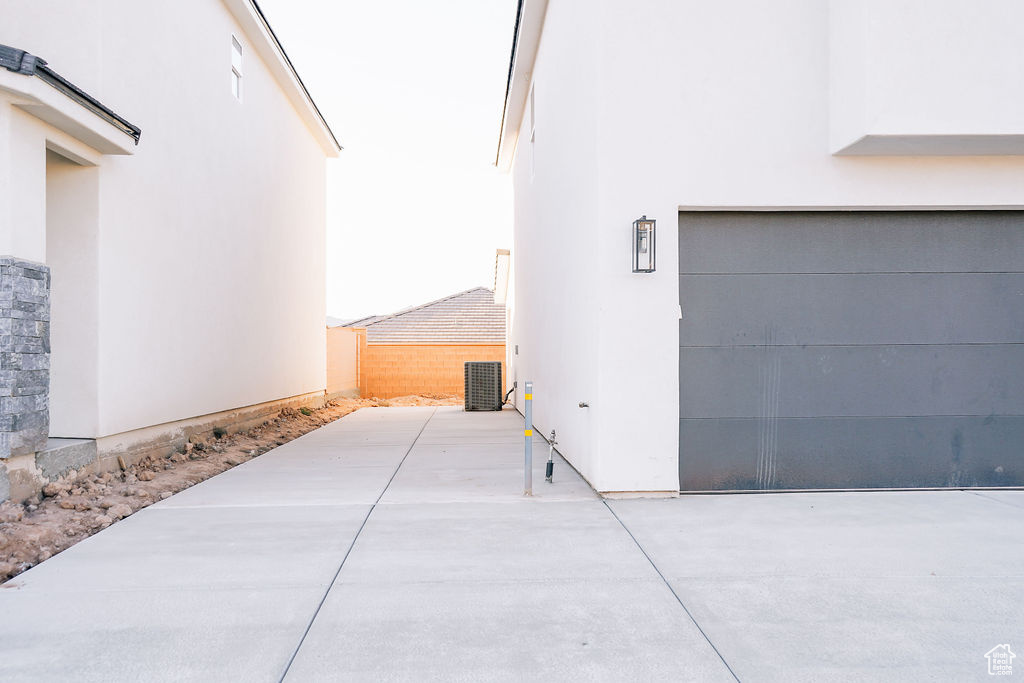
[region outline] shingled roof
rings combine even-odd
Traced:
[[[342,327],[363,327],[384,319],[390,317],[386,315],[371,315],[346,322],[341,324]]]
[[[482,287],[468,290],[364,324],[367,331],[367,344],[505,344],[505,306],[494,302],[492,291]]]

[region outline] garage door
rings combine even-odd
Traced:
[[[680,213],[680,480],[682,490],[736,490],[1004,486],[1024,486],[1024,212],[914,212]]]

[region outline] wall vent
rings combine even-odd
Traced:
[[[489,362],[464,362],[464,385],[465,411],[493,411],[502,409],[502,363],[498,361]]]

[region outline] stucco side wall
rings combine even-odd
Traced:
[[[42,263],[46,256],[45,192],[46,174],[46,140],[51,128],[36,118],[14,107],[12,103],[19,99],[0,90],[0,191],[2,198],[0,205],[0,253]]]
[[[601,469],[609,478],[597,488],[658,489],[676,485],[671,470],[678,458],[678,316],[686,315],[687,301],[678,302],[676,221],[679,208],[805,208],[1024,207],[1024,156],[832,156],[832,108],[846,105],[829,97],[846,75],[833,64],[832,44],[837,28],[827,3],[810,0],[782,3],[744,2],[739,12],[695,0],[631,3],[603,1],[601,66],[606,88],[595,116],[601,121],[602,183],[600,218],[601,376],[603,404],[623,421],[600,421],[598,437],[611,454]],[[876,88],[871,105],[878,111],[913,112],[918,128],[908,122],[903,131],[928,133],[945,111],[923,105],[937,97],[934,74],[914,71],[915,54],[927,54],[951,31],[960,43],[1005,42],[989,21],[952,23],[966,3],[909,1],[897,3],[871,2],[874,23],[886,26],[886,12],[905,24],[909,12],[915,21],[897,36],[874,35],[874,54],[897,64],[906,82],[887,85],[899,100],[877,101],[885,92]],[[658,219],[658,271],[650,276],[626,272],[628,223],[642,213]],[[985,73],[990,49],[957,51],[961,73]],[[1024,108],[1024,92],[1000,91],[1004,106]],[[971,133],[1006,132],[987,125],[983,116]],[[960,106],[956,115],[965,122],[971,116]],[[830,4],[832,12],[850,3],[839,0]],[[959,74],[949,73],[947,81],[956,84]],[[998,2],[1005,12],[1015,3]],[[1018,31],[1010,22],[1003,31]]]
[[[89,2],[68,2],[64,0],[34,0],[30,7],[13,3],[5,3],[9,8],[4,14],[2,43],[31,53],[46,59],[52,67],[86,92],[92,94],[102,92],[103,81],[101,37],[101,28],[109,15],[108,0]],[[125,39],[143,45],[149,32],[136,30],[137,37],[126,36]],[[136,7],[140,23],[150,11],[150,7]],[[145,26],[152,28],[147,18]]]
[[[845,0],[774,3],[744,2],[730,9],[698,0],[582,3],[571,0],[551,0],[533,73],[537,91],[536,173],[532,181],[526,155],[530,113],[526,114],[513,167],[516,196],[515,309],[509,342],[521,344],[515,374],[538,380],[536,414],[539,429],[557,428],[565,454],[599,490],[669,491],[678,487],[678,322],[687,305],[678,301],[678,210],[830,208],[1024,208],[1024,156],[833,156],[831,138],[834,80],[845,77],[829,49],[838,27],[830,13],[849,5]],[[898,3],[870,2],[874,25],[912,21],[897,43],[883,45],[893,34],[875,36],[874,59],[898,60],[903,84],[888,82],[874,93],[900,95],[891,105],[920,118],[939,94],[932,85],[985,71],[994,49],[957,51],[959,71],[944,79],[929,73],[914,81],[914,54],[929,54],[948,31],[957,32],[957,44],[1008,43],[992,30],[1015,31],[1017,24],[954,20],[964,12],[945,11],[964,2],[907,0]],[[651,275],[630,273],[630,226],[642,213],[658,220],[657,271]],[[1006,111],[1024,109],[1024,90],[998,92]],[[1015,16],[1014,2],[999,0],[999,11]],[[966,104],[955,111],[960,122],[971,113]],[[545,388],[554,393],[552,405],[543,405]],[[589,400],[584,422],[577,401]],[[871,101],[874,110],[886,111],[887,102]],[[1014,65],[999,69],[999,74],[1016,73]],[[984,120],[970,133],[986,133]],[[997,88],[997,81],[971,87]],[[922,133],[934,122],[920,120]]]
[[[666,111],[679,112],[680,91],[669,75],[685,67],[676,63],[646,66],[642,73],[630,73],[639,55],[650,45],[678,42],[680,25],[664,19],[665,3],[641,3],[637,5],[606,1],[601,6],[601,46],[599,62],[604,81],[599,114],[602,179],[597,224],[600,250],[591,267],[596,275],[600,335],[600,419],[596,423],[596,438],[601,444],[601,476],[593,483],[599,491],[678,492],[678,292],[676,205],[672,198],[671,177],[660,170],[682,162],[670,152],[677,143],[678,125],[665,125],[659,118]],[[632,273],[632,222],[643,215],[656,220],[656,272]],[[624,24],[644,26],[643,39],[623,41],[618,34]]]
[[[325,389],[324,324],[325,165],[323,152],[223,4],[199,0],[146,5],[159,32],[138,33],[137,2],[108,0],[103,58],[110,67],[104,74],[105,91],[144,128],[144,139],[133,159],[111,158],[101,183],[100,304],[100,433],[107,434]],[[243,53],[242,101],[232,95],[230,84],[231,34],[239,38]],[[146,47],[117,37],[135,34]],[[179,50],[182,35],[188,35],[189,50]],[[140,402],[138,392],[160,388]],[[142,48],[152,59],[132,58]]]
[[[146,5],[147,25],[161,28],[140,33],[137,3],[105,2],[102,97],[143,127],[144,139],[133,158],[106,158],[100,182],[100,395],[99,436],[324,389],[325,380],[323,311],[324,155],[222,4],[197,1]],[[230,40],[233,32],[243,44],[243,101],[235,100],[230,89]],[[189,35],[189,50],[178,50],[183,35]]]
[[[833,66],[831,43],[843,39],[829,13],[860,4],[862,0],[800,0],[783,3],[742,2],[740,11],[726,11],[716,4],[690,0],[669,3],[646,0],[638,5],[659,19],[655,23],[631,2],[627,22],[625,3],[607,0],[605,5],[621,6],[621,21],[607,24],[609,45],[618,52],[606,76],[620,96],[608,99],[608,158],[613,169],[644,161],[638,180],[654,179],[670,193],[664,199],[684,207],[1024,207],[1024,156],[833,156],[830,139],[831,107],[846,106],[829,95],[855,75]],[[902,116],[904,132],[927,133],[942,127],[976,134],[1005,132],[994,113],[990,122],[981,108],[973,120],[962,102],[952,112],[935,107],[935,83],[958,84],[964,75],[989,71],[993,52],[984,46],[1019,34],[1019,24],[1006,21],[997,35],[990,20],[967,21],[977,8],[961,0],[903,0],[895,3],[870,1],[873,22],[879,28],[898,21],[907,31],[870,33],[872,65],[880,59],[892,72],[884,87],[873,89],[872,109]],[[918,55],[933,54],[946,35],[954,35],[957,43],[981,47],[955,51],[959,73],[932,74],[930,63],[917,64]],[[973,84],[972,98],[985,88],[998,95],[1003,112],[1024,110],[1024,90],[1003,88],[998,80]],[[1019,2],[999,0],[991,4],[991,12],[1019,13]],[[635,144],[645,138],[644,130],[658,131],[663,136],[657,149]],[[943,95],[950,101],[962,99],[953,89]],[[635,98],[657,103],[640,109]],[[623,49],[641,43],[644,50]],[[948,59],[935,68],[949,68]]]
[[[517,381],[516,406],[522,411],[524,381],[534,381],[534,424],[545,436],[553,429],[557,430],[560,452],[592,483],[600,479],[601,445],[595,437],[595,425],[604,415],[598,384],[601,337],[597,318],[601,305],[598,288],[600,174],[599,125],[601,75],[597,63],[599,18],[591,12],[590,3],[578,0],[551,1],[533,75],[536,142],[531,151],[529,104],[513,163],[515,229],[510,284],[508,341],[511,366],[508,381]],[[589,403],[590,408],[577,407],[580,402]]]
[[[99,351],[97,322],[98,298],[98,215],[100,167],[79,166],[49,150],[46,154],[46,262],[57,276],[51,283],[50,359],[51,367],[49,391],[50,413],[50,436],[63,438],[88,437],[97,433],[99,380],[97,359]]]
[[[94,324],[98,345],[98,414],[94,433],[75,436],[99,437],[325,389],[324,324],[325,163],[322,149],[222,2],[207,0],[142,4],[128,0],[103,0],[78,10],[53,2],[5,22],[4,42],[41,54],[61,73],[143,129],[143,138],[133,157],[102,157],[99,177],[98,310]],[[233,97],[230,78],[232,34],[241,42],[243,55],[242,101]],[[41,145],[30,178],[43,179],[45,152]]]
[[[414,394],[464,394],[464,363],[468,361],[505,361],[505,346],[500,344],[434,345],[384,345],[364,343],[361,348],[359,361],[360,375],[360,395],[364,397],[388,398]],[[503,363],[503,384],[504,388],[505,367]]]

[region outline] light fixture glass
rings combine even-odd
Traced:
[[[645,215],[633,222],[633,273],[649,273],[655,271],[655,220],[649,219]]]

